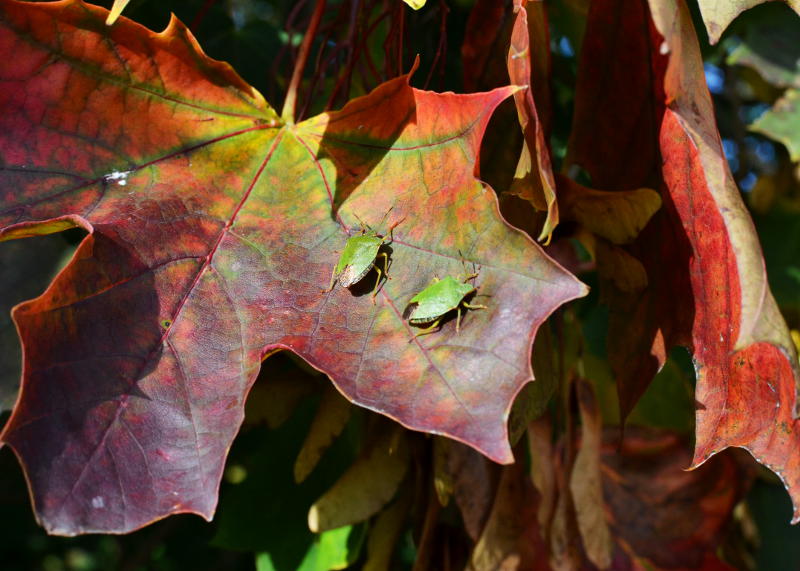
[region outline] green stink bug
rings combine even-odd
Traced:
[[[388,235],[380,235],[366,224],[356,215],[361,227],[360,234],[349,237],[336,265],[333,270],[329,287],[326,291],[331,291],[337,281],[342,287],[349,287],[363,279],[374,266],[378,274],[378,276],[373,293],[373,304],[381,278],[385,275],[388,279],[388,254],[379,250],[387,241],[391,242],[393,229],[403,220],[401,219],[390,226]],[[383,258],[383,270],[376,265],[377,258]],[[391,207],[381,221],[381,225],[391,209]]]
[[[434,332],[434,328],[441,327],[440,323],[445,314],[455,309],[457,313],[456,332],[460,332],[460,323],[462,308],[473,309],[487,309],[484,305],[472,305],[463,300],[478,289],[467,281],[478,276],[477,272],[466,276],[462,282],[448,275],[442,281],[435,277],[431,284],[415,295],[409,302],[408,320],[412,324],[432,324],[415,335],[416,337]]]

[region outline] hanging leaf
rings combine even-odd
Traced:
[[[722,34],[725,30],[736,17],[744,11],[763,3],[768,0],[698,0],[699,7],[708,33],[710,43],[714,44],[718,42]],[[783,0],[794,10],[800,15],[800,0]]]

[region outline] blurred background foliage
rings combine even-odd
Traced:
[[[0,568],[43,571],[256,569],[268,571],[375,568],[390,559],[392,569],[411,569],[419,548],[414,530],[424,526],[426,500],[400,496],[376,519],[315,534],[309,531],[306,519],[309,509],[370,446],[370,438],[391,433],[390,422],[352,406],[336,429],[342,431],[306,480],[295,484],[295,460],[329,386],[326,378],[283,353],[265,361],[261,376],[249,400],[246,422],[231,451],[221,490],[218,514],[212,524],[190,515],[173,517],[126,536],[48,537],[34,521],[23,477],[9,448],[0,451]],[[772,289],[796,340],[800,341],[800,20],[783,2],[764,3],[736,19],[717,45],[709,46],[696,4],[690,1],[704,56],[707,82],[713,97],[726,156],[751,212],[761,239]],[[463,92],[461,46],[473,0],[430,0],[423,10],[412,12],[399,0],[331,0],[300,93],[299,114],[305,118],[364,93],[389,78],[409,70],[417,53],[421,64],[412,81],[416,87]],[[123,13],[157,31],[164,28],[172,11],[191,28],[209,55],[228,62],[278,110],[313,0],[133,0]],[[735,512],[737,523],[724,550],[757,569],[800,569],[800,528],[788,526],[792,507],[778,479],[762,469],[745,502]],[[82,237],[80,230],[57,235],[2,244],[0,256],[4,282],[0,285],[0,375],[18,377],[20,352],[8,311],[14,304],[40,294]],[[553,126],[551,143],[556,171],[564,155],[570,127],[578,53],[588,0],[550,0]],[[618,422],[616,395],[606,356],[607,311],[594,294],[564,310],[559,337],[567,347],[581,347],[586,378],[593,378],[606,425]],[[693,429],[693,368],[687,352],[676,349],[630,417],[630,424],[668,428],[690,435]],[[467,541],[456,510],[446,508],[441,517],[450,530],[444,537],[455,545]],[[397,478],[418,479],[431,467],[422,465]],[[15,395],[0,395],[0,411],[8,411]],[[407,437],[412,448],[429,437],[414,434]],[[388,533],[396,547],[379,545]],[[592,274],[580,276],[592,286]]]

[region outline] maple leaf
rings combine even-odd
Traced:
[[[17,307],[14,316],[24,347],[24,375],[20,398],[2,434],[24,465],[39,520],[53,533],[126,532],[173,513],[190,512],[212,517],[225,456],[242,421],[244,400],[266,355],[286,348],[327,374],[350,401],[395,419],[410,428],[443,434],[471,445],[498,462],[512,461],[505,425],[513,397],[531,377],[530,348],[539,324],[560,304],[584,294],[586,288],[500,217],[494,192],[474,178],[477,150],[493,108],[516,90],[510,87],[470,95],[440,94],[410,88],[407,76],[392,80],[341,109],[295,125],[284,124],[262,98],[226,64],[207,58],[186,28],[175,19],[158,35],[124,17],[106,28],[107,11],[75,0],[41,4],[0,0],[0,52],[16,54],[0,64],[0,239],[13,239],[81,225],[90,233],[43,296]],[[461,273],[465,262],[477,264],[479,293],[488,309],[464,315],[460,335],[450,320],[439,333],[421,338],[401,315],[409,299],[435,276]],[[359,217],[374,227],[391,208],[388,224],[402,219],[389,246],[389,276],[373,303],[365,288],[327,290],[332,267]]]

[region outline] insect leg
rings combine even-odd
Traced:
[[[375,302],[375,298],[379,290],[379,286],[382,278],[384,276],[388,279],[390,279],[387,272],[388,270],[388,256],[385,252],[380,254],[376,258],[376,262],[374,263],[374,267],[378,275],[377,277],[376,284],[373,290],[373,305]],[[377,258],[382,256],[384,259],[384,270],[382,271],[378,266],[377,262]]]
[[[332,272],[331,279],[331,280],[328,288],[322,291],[326,293],[329,292],[333,290],[336,279],[336,270],[335,266]]]
[[[461,305],[469,309],[487,309],[487,306],[479,304],[469,304],[465,302]]]
[[[375,257],[383,257],[384,259],[384,274],[387,280],[392,278],[388,275],[388,271],[389,261],[388,255],[386,252],[382,252]]]
[[[396,227],[406,219],[405,215],[404,217],[392,224],[389,228],[389,232],[388,234],[390,243],[392,240],[393,242],[393,229]]]
[[[457,334],[460,333],[460,328],[461,310],[461,306],[457,306],[457,315],[456,330]]]
[[[431,333],[435,332],[434,329],[438,327],[440,330],[441,326],[441,318],[437,318],[430,326],[422,330],[416,334],[412,340],[417,337]]]
[[[375,299],[378,292],[378,287],[380,283],[383,273],[380,268],[377,267],[377,265],[373,265],[378,275],[377,278],[376,283],[374,287],[372,296],[372,302],[374,306],[376,303]]]

